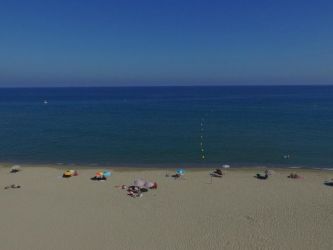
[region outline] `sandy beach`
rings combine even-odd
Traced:
[[[333,173],[329,171],[300,169],[296,171],[305,178],[295,180],[286,178],[291,169],[274,169],[271,177],[265,181],[253,178],[258,169],[228,169],[223,178],[214,178],[212,183],[208,174],[210,170],[196,169],[187,169],[184,180],[176,180],[165,176],[166,169],[122,169],[111,168],[112,176],[106,182],[90,181],[97,169],[79,169],[79,176],[66,179],[60,177],[63,171],[55,166],[23,166],[23,171],[10,175],[8,167],[2,166],[0,170],[1,193],[0,234],[1,250],[26,249],[42,250],[49,249],[213,249],[333,249],[333,188],[322,184],[327,179],[333,177]],[[158,182],[157,190],[150,190],[140,198],[130,198],[125,191],[115,187],[116,185],[131,184],[136,177]],[[3,189],[10,184],[22,185],[20,189]]]

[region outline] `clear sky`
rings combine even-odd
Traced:
[[[333,84],[333,0],[302,1],[290,0],[240,0],[220,1],[204,0],[198,1],[172,0],[93,0],[89,1],[81,0],[38,0],[1,0],[0,7],[0,86],[96,86],[151,85],[199,85],[274,84]]]

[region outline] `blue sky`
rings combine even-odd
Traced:
[[[108,0],[81,1],[64,0],[50,1],[2,0],[0,6],[0,86],[107,86],[148,85],[215,85],[260,84],[333,84],[333,2],[320,0],[316,1],[279,1],[265,0],[202,1],[122,0],[116,1]]]

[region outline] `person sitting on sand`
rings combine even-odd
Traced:
[[[176,179],[181,177],[181,175],[179,174],[175,174],[171,176]]]
[[[301,177],[296,173],[289,173],[291,174],[287,177],[289,178],[296,179]]]
[[[185,171],[185,170],[180,168],[175,171],[177,172],[170,177],[172,177],[176,179],[184,179]]]

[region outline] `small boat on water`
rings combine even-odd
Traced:
[[[47,100],[43,100],[45,101],[43,102],[45,105],[49,103],[48,102]]]

